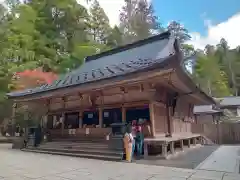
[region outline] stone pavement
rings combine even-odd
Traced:
[[[240,146],[235,145],[237,146],[231,145],[233,146],[227,145],[229,146],[223,145],[225,146],[221,146],[214,152],[204,161],[196,167],[196,169],[207,170],[220,171],[232,173],[239,173],[240,151]]]
[[[215,171],[197,170],[174,168],[160,166],[146,165],[131,163],[126,163],[102,161],[69,157],[30,153],[10,149],[10,147],[6,145],[0,145],[0,180],[188,180],[240,180],[240,174],[220,172]]]
[[[149,160],[143,159],[136,161],[137,164],[159,165],[162,166],[174,167],[181,168],[194,169],[203,161],[209,156],[216,150],[220,147],[216,145],[212,145],[210,146],[203,146],[192,148],[187,149],[183,152],[177,155],[168,160],[160,159],[153,158],[153,160]]]

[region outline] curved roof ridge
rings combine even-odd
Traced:
[[[116,48],[96,54],[91,56],[87,56],[85,60],[85,62],[90,62],[88,61],[96,60],[102,57],[115,54],[120,52],[135,48],[152,42],[157,41],[168,38],[172,37],[171,36],[171,32],[169,31],[167,31],[160,34],[153,36],[150,37],[146,39],[140,40],[136,42],[131,43],[126,45],[120,46]]]

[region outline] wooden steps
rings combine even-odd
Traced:
[[[43,153],[57,155],[62,155],[79,157],[95,159],[109,160],[114,161],[118,161],[122,160],[123,156],[123,151],[122,149],[112,148],[109,147],[109,142],[107,141],[98,142],[94,141],[78,140],[78,142],[74,141],[69,141],[63,140],[44,143],[40,145],[40,146],[36,148],[32,147],[28,147],[22,150],[25,151],[30,152]]]
[[[94,159],[110,161],[120,161],[123,159],[121,158],[116,156],[112,156],[98,155],[86,154],[74,153],[68,152],[70,153],[62,152],[50,151],[44,150],[40,150],[36,148],[37,149],[22,149],[22,151],[28,152],[41,153],[46,154],[59,155],[75,157],[85,158]]]

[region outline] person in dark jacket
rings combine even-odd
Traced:
[[[35,141],[34,146],[37,147],[41,142],[42,136],[42,132],[41,125],[39,124],[35,131]]]
[[[141,122],[138,121],[137,123],[136,130],[136,135],[135,139],[136,141],[137,157],[140,157],[143,153],[143,149],[144,137],[142,129]]]

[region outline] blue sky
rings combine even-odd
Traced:
[[[191,31],[198,32],[202,35],[206,35],[206,28],[204,25],[204,20],[209,19],[211,20],[213,24],[218,24],[225,21],[232,16],[238,12],[240,12],[240,0],[152,0],[155,9],[156,15],[160,17],[160,21],[166,24],[172,20],[177,20],[183,23],[185,27]]]
[[[205,49],[203,48],[208,44],[215,45],[219,42],[221,38],[225,38],[228,42],[230,48],[234,48],[240,45],[240,0],[147,0],[153,3],[156,15],[158,15],[162,24],[165,26],[171,21],[174,20],[180,21],[189,31],[190,35],[192,36],[192,40],[187,43],[194,45],[195,48]],[[119,23],[119,14],[124,4],[124,0],[98,0],[101,5],[108,16],[110,21],[111,26],[118,25]],[[86,4],[86,0],[76,0],[88,8],[90,4]],[[0,3],[4,1],[0,0]]]
[[[208,44],[215,45],[219,42],[221,38],[225,38],[228,41],[230,48],[234,48],[240,45],[240,0],[174,0],[147,0],[153,3],[156,15],[158,15],[162,24],[165,26],[171,21],[174,20],[180,21],[189,31],[190,35],[192,36],[192,40],[187,43],[194,45],[195,48],[205,49],[203,48]],[[118,25],[119,23],[119,14],[124,4],[124,0],[98,0],[108,16],[110,21],[111,26]],[[84,0],[77,0],[81,3],[84,3]],[[85,4],[86,8],[90,6]]]

